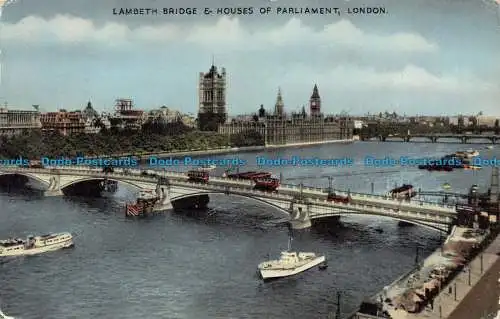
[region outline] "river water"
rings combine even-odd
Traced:
[[[269,255],[276,256],[287,246],[287,227],[282,223],[284,216],[276,210],[247,199],[223,195],[212,195],[208,213],[175,212],[142,220],[130,220],[123,216],[124,203],[133,199],[135,191],[122,184],[115,197],[108,199],[45,197],[25,191],[0,193],[0,238],[52,232],[69,231],[75,235],[76,248],[41,255],[3,260],[0,264],[0,306],[7,314],[26,319],[109,318],[185,318],[192,319],[237,318],[327,318],[335,312],[336,292],[341,291],[341,311],[344,315],[353,311],[365,297],[372,295],[410,268],[414,264],[416,242],[424,247],[424,254],[428,254],[440,244],[440,233],[420,226],[399,228],[396,221],[386,218],[362,216],[344,216],[339,224],[295,233],[293,244],[297,250],[325,253],[329,261],[329,268],[323,271],[315,269],[298,276],[264,284],[256,276],[256,266]],[[288,178],[290,183],[300,183],[292,177],[310,177],[302,180],[305,185],[328,186],[328,179],[316,178],[324,174],[383,170],[358,164],[366,154],[381,158],[388,156],[434,157],[453,152],[463,147],[457,144],[393,143],[359,143],[346,145],[326,145],[253,153],[222,155],[218,158],[240,157],[252,164],[258,155],[287,157],[294,156],[328,158],[353,157],[358,163],[351,168],[283,167],[266,169]],[[448,182],[454,191],[466,192],[473,182],[483,188],[489,186],[491,169],[486,167],[479,171],[430,172],[395,166],[399,173],[359,175],[335,178],[334,188],[370,193],[372,182],[376,193],[385,193],[396,184],[409,183],[428,190],[440,190],[442,184]],[[468,148],[480,149],[485,156],[499,155],[497,149],[487,150],[482,146],[468,144]]]

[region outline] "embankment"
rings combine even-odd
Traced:
[[[132,156],[144,160],[152,156],[161,157],[171,157],[194,156],[219,155],[237,153],[261,151],[271,149],[291,148],[295,148],[326,144],[344,144],[353,143],[354,139],[346,139],[342,140],[333,140],[312,142],[296,143],[280,145],[253,146],[245,147],[237,147],[229,148],[231,147],[213,149],[199,150],[191,150],[187,151],[179,150],[180,151],[175,150],[170,152],[152,153],[130,154],[131,153],[100,156],[103,158],[115,158]]]

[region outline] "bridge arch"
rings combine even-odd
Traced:
[[[85,181],[101,181],[108,180],[126,184],[131,186],[139,190],[143,190],[144,188],[133,182],[128,180],[123,180],[115,178],[101,177],[84,177],[86,178],[81,178],[79,179],[66,184],[60,185],[61,190]]]
[[[29,173],[15,172],[0,172],[0,176],[4,176],[13,175],[23,176],[28,178],[39,182],[48,187],[50,183],[42,179],[35,175]]]
[[[403,218],[398,218],[398,217],[381,214],[370,213],[362,212],[345,212],[341,213],[333,212],[334,213],[317,216],[314,215],[310,217],[313,220],[319,220],[319,219],[333,216],[337,216],[356,215],[373,217],[375,216],[409,223],[418,226],[426,228],[434,231],[438,231],[443,232],[445,227],[449,226],[445,224],[440,224],[443,228],[441,228],[437,225],[435,226],[428,224],[425,222],[420,220],[416,220]]]
[[[228,194],[228,196],[231,196],[244,198],[249,199],[265,204],[265,205],[276,209],[282,213],[286,214],[287,216],[291,216],[290,215],[289,211],[285,209],[280,206],[259,198],[255,196],[249,195],[232,194]],[[189,194],[172,197],[170,199],[171,202],[175,202],[175,201],[191,197],[205,195],[214,195],[216,194],[221,195],[225,195],[227,194],[223,191],[209,191],[205,192],[197,192]]]

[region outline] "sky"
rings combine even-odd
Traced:
[[[165,105],[183,112],[198,113],[198,72],[208,72],[213,59],[217,67],[226,67],[228,79],[227,92],[227,106],[230,115],[254,113],[262,103],[266,109],[273,110],[277,92],[281,88],[286,112],[296,111],[307,105],[314,85],[318,84],[323,113],[334,114],[345,112],[356,115],[388,111],[411,115],[438,115],[477,114],[500,115],[500,10],[492,0],[384,0],[380,1],[288,0],[107,0],[97,1],[75,0],[19,0],[3,9],[0,33],[2,71],[0,89],[0,102],[6,102],[11,109],[28,109],[37,103],[42,111],[69,110],[80,109],[90,100],[98,111],[112,111],[115,98],[132,98],[137,108],[152,109]],[[119,16],[113,14],[113,8],[182,8],[197,8],[201,13],[205,7],[213,8],[232,7],[273,7],[339,7],[342,13],[338,15],[279,15],[274,12],[267,15],[179,15]],[[388,13],[376,15],[349,14],[346,10],[363,6],[384,7]]]

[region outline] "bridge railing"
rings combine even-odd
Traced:
[[[125,177],[130,180],[142,181],[146,182],[155,183],[157,182],[157,176],[148,176],[131,174],[124,172],[103,173],[101,169],[83,170],[84,169],[73,170],[65,169],[27,168],[14,167],[7,170],[24,171],[35,173],[52,173],[53,170],[57,170],[59,174],[69,175],[76,172],[81,175],[103,177],[107,176],[114,177]],[[375,195],[352,192],[349,193],[355,198],[353,199],[362,200],[364,198],[372,200],[375,199],[380,200],[380,203],[389,202],[397,203],[399,208],[404,207],[415,207],[415,202],[422,208],[443,209],[454,209],[455,205],[445,205],[437,203],[431,203],[422,201],[414,200],[406,204],[404,201],[385,196]],[[214,178],[213,182],[231,182],[237,185],[244,186],[254,186],[253,182],[239,179],[223,178]],[[186,176],[183,172],[165,171],[158,176],[177,177],[185,181]],[[302,187],[302,190],[306,192],[311,191],[315,193],[321,194],[325,193],[324,189],[315,187]],[[287,187],[282,187],[282,191],[293,191],[296,193],[300,192],[301,187],[287,185]],[[200,183],[191,183],[194,185],[204,185]],[[254,191],[249,187],[249,189],[245,189],[245,191]],[[267,192],[256,191],[260,193],[265,193]]]
[[[405,205],[409,207],[414,207],[415,203],[420,206],[451,208],[455,206],[443,203],[437,203],[431,202],[415,199],[411,199],[410,203],[403,200],[395,198],[385,195],[369,194],[365,193],[340,191],[336,190],[335,192],[342,195],[347,196],[349,193],[354,200],[362,200],[363,198],[370,199],[380,200],[386,202],[391,202],[398,203],[398,205]],[[323,188],[313,187],[307,187],[303,186],[302,189],[305,192],[311,191],[321,193],[327,193],[327,189]],[[282,186],[283,190],[287,190],[288,189],[296,191],[300,191],[301,187],[296,185],[286,184]]]
[[[334,203],[327,201],[316,199],[312,199],[307,202],[313,204],[327,206],[344,207],[347,209],[356,209],[364,211],[368,211],[377,212],[386,215],[401,217],[419,218],[428,219],[431,221],[435,221],[436,218],[442,221],[448,222],[450,217],[455,216],[451,212],[448,214],[442,214],[439,212],[420,212],[400,210],[396,209],[384,208],[376,207],[372,205],[366,205],[354,203]],[[315,215],[322,215],[316,213]]]
[[[449,216],[454,216],[454,210],[448,210],[444,212],[437,211],[431,212],[418,212],[395,208],[383,208],[368,204],[350,203],[335,203],[330,201],[319,199],[310,199],[310,198],[304,201],[305,204],[313,204],[335,208],[357,209],[367,211],[374,211],[388,215],[412,217],[419,216],[423,218],[432,217],[429,219],[432,221],[434,216],[438,216],[437,218],[444,221],[448,221]],[[254,194],[258,197],[263,197],[272,198],[285,201],[292,201],[296,198],[292,196],[284,195],[277,193],[264,192],[256,190],[243,190],[237,187],[223,186],[196,183],[192,182],[181,182],[177,181],[172,183],[172,185],[181,186],[187,186],[191,188],[195,188],[207,190],[215,190],[226,191],[232,193]]]
[[[385,208],[377,207],[372,204],[350,203],[337,203],[329,201],[325,199],[316,199],[308,198],[303,202],[306,204],[314,204],[336,208],[351,208],[360,210],[375,211],[387,215],[393,214],[396,216],[407,215],[408,217],[417,215],[426,216],[433,216],[437,215],[441,216],[441,212],[436,211],[432,212],[424,212],[406,211],[404,206],[396,208]],[[205,190],[217,190],[223,192],[238,193],[246,195],[252,194],[258,197],[263,197],[292,202],[296,200],[294,196],[286,195],[277,193],[267,192],[251,189],[243,189],[240,187],[225,186],[210,184],[205,184],[193,182],[176,180],[171,182],[171,185],[184,186]],[[146,176],[131,176],[130,174],[122,173],[109,173],[106,175],[120,177],[125,176],[129,179],[156,183],[158,177]],[[47,169],[20,168],[16,168],[17,171],[28,171],[34,173],[47,173]],[[102,172],[90,171],[84,171],[82,170],[78,172],[88,176],[102,175]],[[444,211],[450,215],[455,212],[452,209]],[[180,173],[176,173],[173,175],[183,175]],[[449,217],[442,215],[445,219]],[[67,171],[67,169],[65,173],[71,174]]]
[[[292,196],[276,193],[262,191],[251,189],[243,189],[239,187],[224,186],[218,185],[208,184],[204,184],[186,181],[187,182],[175,181],[170,184],[176,186],[181,186],[188,186],[189,188],[193,188],[203,190],[215,190],[226,191],[237,194],[239,193],[247,195],[248,194],[252,194],[258,196],[288,201],[293,201],[295,198]]]

